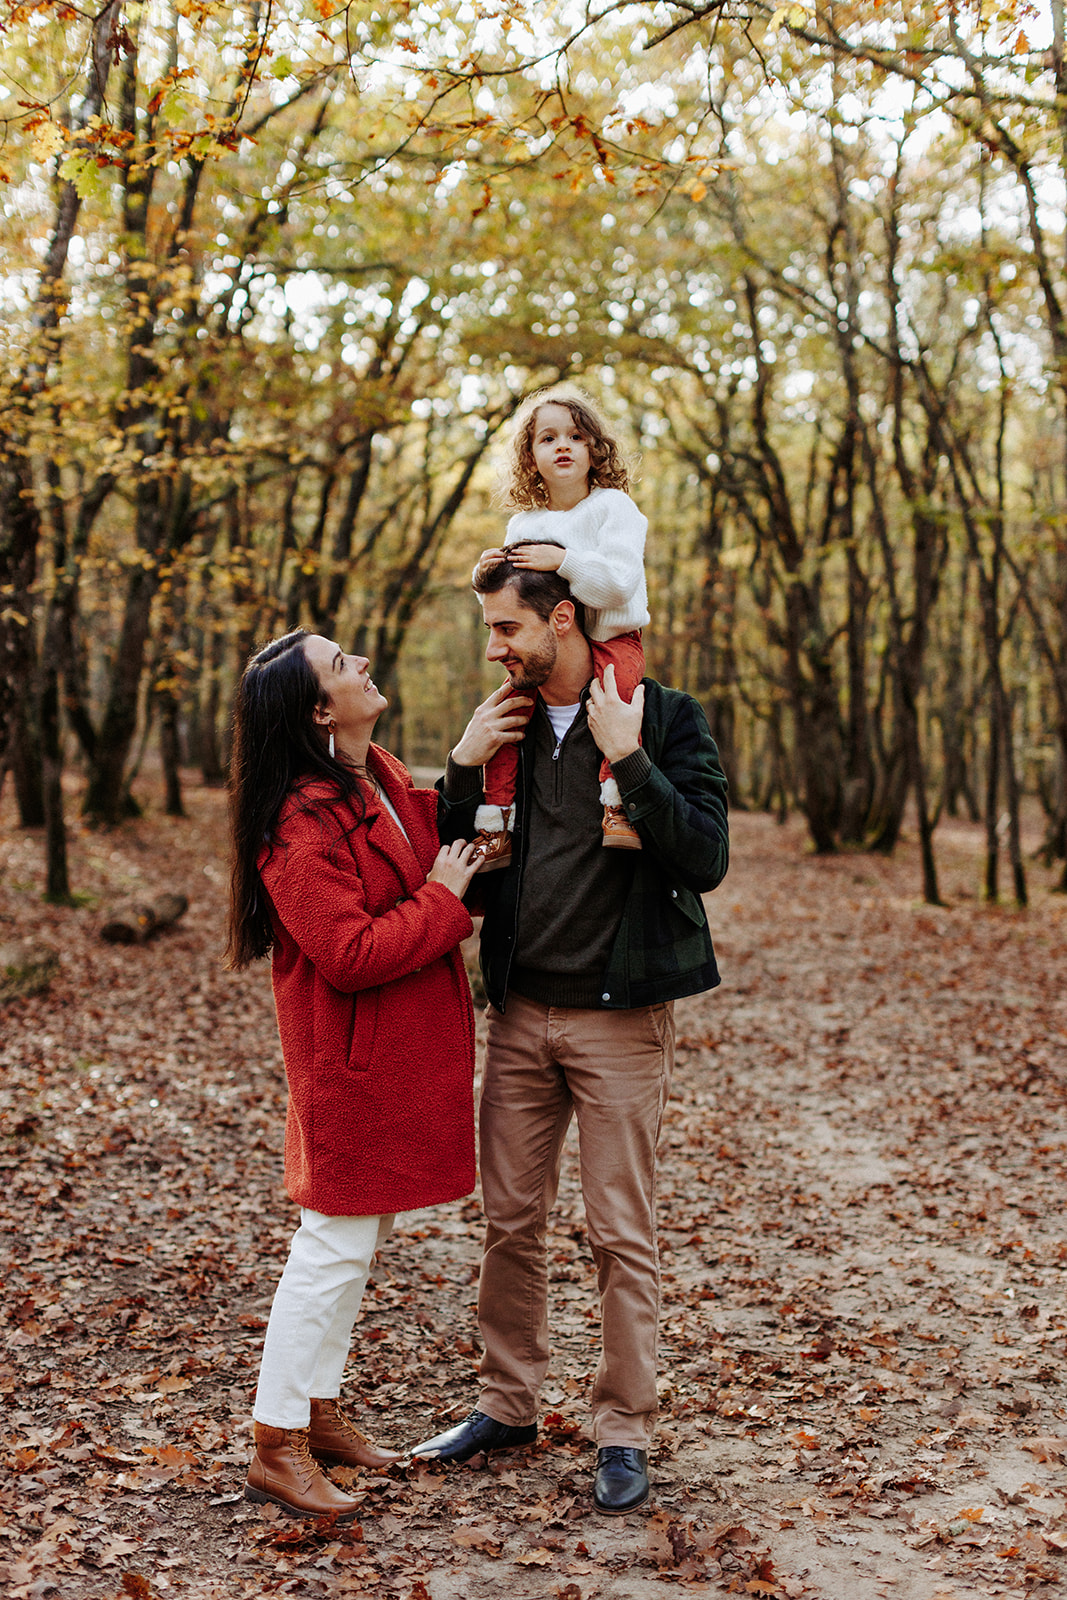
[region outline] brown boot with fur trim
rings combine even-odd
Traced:
[[[642,842],[638,832],[626,814],[617,782],[612,776],[601,781],[600,799],[604,808],[602,824],[602,845],[608,848],[634,850],[642,850]]]
[[[258,1504],[272,1503],[287,1511],[303,1516],[334,1516],[340,1523],[352,1520],[360,1509],[361,1501],[346,1494],[329,1479],[318,1461],[311,1456],[308,1446],[308,1429],[279,1429],[255,1422],[254,1427],[255,1450],[246,1480],[245,1497]]]
[[[309,1434],[309,1449],[312,1456],[323,1465],[358,1467],[365,1470],[380,1471],[401,1458],[399,1453],[379,1447],[367,1438],[344,1412],[337,1398],[312,1398]]]
[[[476,870],[479,873],[497,870],[510,866],[512,857],[512,835],[506,831],[479,830],[475,837],[474,844],[480,863]]]
[[[482,873],[501,869],[510,865],[512,857],[512,838],[509,825],[513,808],[486,804],[478,805],[474,819],[476,852],[480,859],[477,872]]]
[[[642,850],[642,842],[637,831],[627,818],[622,806],[604,806],[602,825],[602,845],[608,848],[636,850]]]

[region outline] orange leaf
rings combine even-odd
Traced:
[[[176,1376],[162,1377],[157,1386],[158,1392],[165,1394],[180,1392],[192,1387],[192,1379]]]
[[[150,1454],[159,1462],[164,1465],[179,1466],[195,1462],[197,1458],[196,1452],[179,1448],[174,1446],[166,1446],[156,1449],[146,1449],[146,1453]]]
[[[1053,1463],[1062,1461],[1067,1450],[1067,1438],[1060,1436],[1035,1436],[1029,1439],[1020,1441],[1022,1448],[1033,1454],[1038,1461]]]
[[[480,1550],[493,1556],[500,1556],[503,1545],[490,1528],[470,1528],[454,1530],[451,1541],[459,1547]]]
[[[819,1448],[819,1442],[818,1437],[802,1429],[791,1435],[792,1440],[801,1449],[810,1451]]]

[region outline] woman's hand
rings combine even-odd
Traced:
[[[463,896],[469,883],[480,863],[480,857],[473,842],[459,840],[448,846],[442,846],[427,877],[427,882],[440,883],[459,898]]]

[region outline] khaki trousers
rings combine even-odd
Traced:
[[[487,1051],[480,1109],[480,1165],[487,1226],[479,1289],[479,1323],[484,1344],[479,1409],[499,1422],[521,1426],[535,1421],[538,1392],[548,1365],[546,1232],[548,1214],[556,1199],[564,1139],[572,1114],[577,1118],[581,1182],[590,1246],[598,1273],[603,1346],[592,1392],[593,1435],[598,1445],[648,1446],[657,1411],[656,1374],[660,1282],[655,1215],[657,1142],[674,1064],[674,1016],[670,1003],[619,1011],[549,1007],[509,992],[506,1014],[489,1007]]]

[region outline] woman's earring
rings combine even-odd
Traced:
[[[333,728],[331,725],[328,740],[328,752],[331,759],[335,759],[335,738]]]

